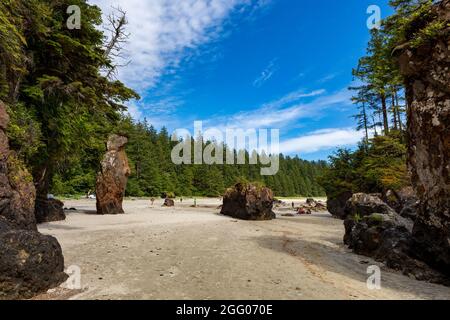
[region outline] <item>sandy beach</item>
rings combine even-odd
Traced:
[[[284,199],[289,205],[276,210],[277,220],[263,222],[239,221],[219,214],[220,199],[197,199],[198,208],[192,208],[193,199],[184,199],[182,204],[177,199],[175,208],[162,208],[162,199],[157,199],[152,207],[149,200],[125,200],[124,207],[126,215],[104,216],[95,215],[95,200],[67,200],[64,205],[77,211],[67,211],[67,221],[39,225],[40,232],[55,236],[62,246],[66,268],[75,265],[81,269],[81,290],[55,289],[37,299],[450,299],[450,288],[418,281],[388,269],[369,258],[353,254],[342,243],[344,231],[343,222],[335,219],[325,212],[307,216],[285,217],[280,214],[291,212],[289,199]],[[381,290],[369,290],[366,285],[368,265],[379,265],[382,271]]]

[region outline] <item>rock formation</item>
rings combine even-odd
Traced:
[[[55,199],[47,199],[49,198],[42,199],[38,197],[35,201],[40,204],[36,205],[35,212],[37,223],[41,223],[57,221],[61,221],[66,219],[66,216],[64,212],[64,204],[62,201]]]
[[[128,141],[126,137],[115,135],[111,135],[108,140],[107,145],[107,151],[101,163],[101,171],[97,177],[96,186],[97,214],[123,214],[124,212],[122,204],[128,178],[131,172],[125,151],[125,147]]]
[[[408,162],[411,173],[413,186],[419,199],[418,211],[413,230],[414,246],[414,251],[425,261],[436,268],[450,274],[450,120],[450,0],[444,0],[434,6],[430,15],[422,19],[431,19],[417,23],[409,31],[407,37],[414,39],[419,28],[427,23],[441,21],[445,27],[423,43],[413,46],[409,42],[396,49],[401,71],[405,81],[408,110],[408,138],[409,142],[408,157]]]
[[[164,202],[163,206],[168,207],[174,207],[175,205],[175,203],[173,199],[166,198]]]
[[[37,232],[36,222],[34,212],[36,192],[30,175],[14,154],[9,148],[6,130],[9,119],[4,105],[0,100],[0,299],[8,299],[29,298],[36,294],[43,292],[62,283],[67,277],[64,272],[64,261],[61,248],[56,239],[50,236],[45,236]]]
[[[34,202],[36,194],[32,179],[28,172],[14,154],[9,148],[8,139],[6,134],[6,130],[9,120],[5,105],[0,100],[0,216],[4,216],[9,221],[19,228],[27,230],[37,230],[34,212]]]
[[[386,266],[400,271],[407,275],[412,276],[419,280],[423,280],[450,285],[450,281],[445,275],[429,266],[418,258],[414,250],[412,230],[413,228],[413,221],[402,217],[379,198],[374,195],[360,194],[356,194],[347,202],[346,209],[348,215],[344,223],[345,229],[344,243],[348,245],[355,253],[363,255],[370,256],[379,261],[384,262]]]
[[[233,187],[227,190],[223,198],[223,204],[221,214],[244,220],[270,220],[276,217],[274,212],[272,211],[274,198],[273,193],[269,188],[256,186],[251,184],[238,183]]]
[[[374,213],[385,214],[392,214],[396,212],[384,202],[376,195],[371,194],[357,193],[352,196],[347,202],[344,210],[345,214],[345,217],[351,216],[351,217],[355,216],[364,217],[370,215]]]
[[[329,195],[327,202],[327,208],[330,214],[331,214],[335,217],[341,219],[345,219],[346,214],[345,211],[345,207],[348,200],[352,197],[352,193],[350,192],[344,192],[336,196],[330,197]]]

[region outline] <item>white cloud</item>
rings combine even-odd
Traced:
[[[142,117],[142,113],[139,108],[135,103],[131,102],[132,103],[128,103],[127,108],[127,113],[134,119],[141,119]]]
[[[280,144],[280,152],[286,154],[298,153],[307,154],[316,152],[322,150],[327,150],[339,147],[352,146],[357,144],[363,137],[363,133],[350,128],[331,128],[329,129],[325,129],[313,132],[303,136],[283,141]]]
[[[132,0],[90,0],[90,2],[99,6],[103,11],[105,15],[111,12],[113,7],[119,7],[126,12],[129,23],[127,31],[131,34],[125,53],[132,63],[119,71],[119,78],[134,88],[141,92],[156,85],[161,76],[172,69],[179,67],[188,50],[194,50],[201,45],[217,38],[222,30],[222,25],[235,9],[246,13],[246,8],[250,10],[263,6],[268,1],[258,0]]]
[[[330,81],[334,79],[338,76],[338,73],[331,73],[333,74],[329,74],[318,80],[317,83],[322,84]]]
[[[284,128],[293,123],[298,122],[299,119],[316,118],[322,116],[324,111],[329,108],[339,106],[346,106],[351,104],[351,93],[347,89],[343,89],[334,93],[328,95],[324,95],[326,91],[322,89],[309,92],[295,91],[288,94],[277,100],[266,103],[254,110],[242,112],[224,117],[217,117],[208,121],[208,125],[223,128],[240,128],[244,129],[253,128]],[[312,97],[317,97],[313,101],[306,103],[301,103],[299,100]]]
[[[262,86],[265,82],[272,78],[272,77],[277,70],[277,65],[276,63],[277,59],[273,59],[268,65],[261,73],[258,77],[253,83],[253,86],[258,88]]]

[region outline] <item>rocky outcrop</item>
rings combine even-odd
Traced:
[[[107,145],[107,151],[101,163],[101,171],[97,177],[96,186],[97,214],[123,214],[124,212],[122,204],[128,178],[131,172],[125,151],[125,147],[128,141],[126,137],[115,135],[111,135],[108,140]]]
[[[392,214],[396,212],[391,208],[377,196],[369,194],[362,193],[358,193],[353,195],[347,202],[344,210],[345,214],[345,217],[354,216],[364,217],[370,215],[374,213],[385,214]]]
[[[327,208],[330,214],[331,214],[335,217],[341,219],[345,219],[346,215],[345,211],[345,207],[348,200],[352,197],[352,193],[350,192],[344,192],[340,194],[335,196],[328,196],[327,204]]]
[[[40,234],[37,230],[34,210],[36,193],[31,176],[14,154],[9,148],[6,130],[9,120],[4,105],[0,100],[0,299],[9,299],[28,298],[57,286],[67,278],[64,272],[64,261],[61,248],[55,238]]]
[[[67,276],[64,272],[64,261],[61,248],[57,240],[53,237],[49,236],[45,236],[35,231],[22,230],[13,228],[11,224],[2,217],[0,219],[0,299],[13,299],[30,298],[37,294],[45,292],[49,289],[57,286],[66,280]]]
[[[344,223],[345,229],[344,243],[348,245],[355,253],[372,257],[377,260],[383,262],[389,267],[400,271],[407,275],[412,276],[419,280],[424,280],[437,283],[450,284],[449,279],[440,272],[434,269],[419,259],[415,253],[413,245],[414,241],[412,233],[413,225],[413,221],[403,217],[397,213],[378,197],[374,195],[360,194],[356,194],[347,202],[346,209],[348,214]]]
[[[35,213],[37,222],[40,223],[59,221],[65,220],[66,216],[64,212],[64,204],[62,201],[55,199],[48,199],[50,198],[43,199],[37,198],[36,201],[39,202],[39,205],[36,205]]]
[[[9,221],[19,228],[29,230],[37,230],[34,212],[34,203],[36,196],[35,190],[31,176],[12,151],[10,151],[6,131],[9,120],[5,105],[0,100],[0,216],[4,216]]]
[[[408,162],[411,173],[413,186],[419,199],[417,216],[413,231],[413,242],[414,250],[423,260],[444,272],[450,273],[450,129],[450,0],[444,0],[434,6],[430,15],[417,18],[425,20],[411,27],[407,35],[411,40],[415,39],[418,29],[430,23],[442,22],[444,27],[425,41],[419,44],[409,42],[397,48],[395,52],[398,56],[401,72],[404,77],[408,107]]]
[[[223,198],[223,204],[221,214],[244,220],[270,220],[276,217],[274,212],[272,211],[273,207],[273,193],[269,188],[256,186],[252,184],[239,183],[227,190]]]

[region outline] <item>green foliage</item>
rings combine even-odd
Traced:
[[[10,117],[10,122],[8,126],[8,134],[10,146],[12,149],[16,151],[18,156],[23,159],[30,159],[35,156],[38,151],[43,145],[42,140],[41,142],[42,136],[40,126],[32,110],[27,109],[23,104],[18,103],[13,107],[8,107],[7,110]]]
[[[120,82],[104,77],[103,70],[111,68],[112,60],[105,54],[104,45],[105,38],[99,27],[101,23],[101,12],[98,7],[88,4],[86,0],[73,0],[70,4],[79,6],[81,10],[82,26],[81,30],[69,30],[66,26],[68,4],[64,1],[42,0],[9,0],[0,2],[0,98],[10,106],[9,111],[12,121],[8,132],[12,147],[28,165],[33,173],[39,195],[48,193],[52,183],[55,190],[61,193],[71,193],[91,185],[100,159],[104,152],[104,141],[119,121],[126,101],[139,96]]]
[[[378,136],[370,139],[368,147],[362,144],[354,153],[349,150],[340,150],[334,155],[330,157],[330,166],[318,180],[324,188],[328,197],[333,198],[343,193],[348,192],[354,193],[358,192],[375,193],[382,193],[390,189],[398,190],[409,185],[409,178],[406,166],[406,146],[396,134],[393,133],[388,136]]]

